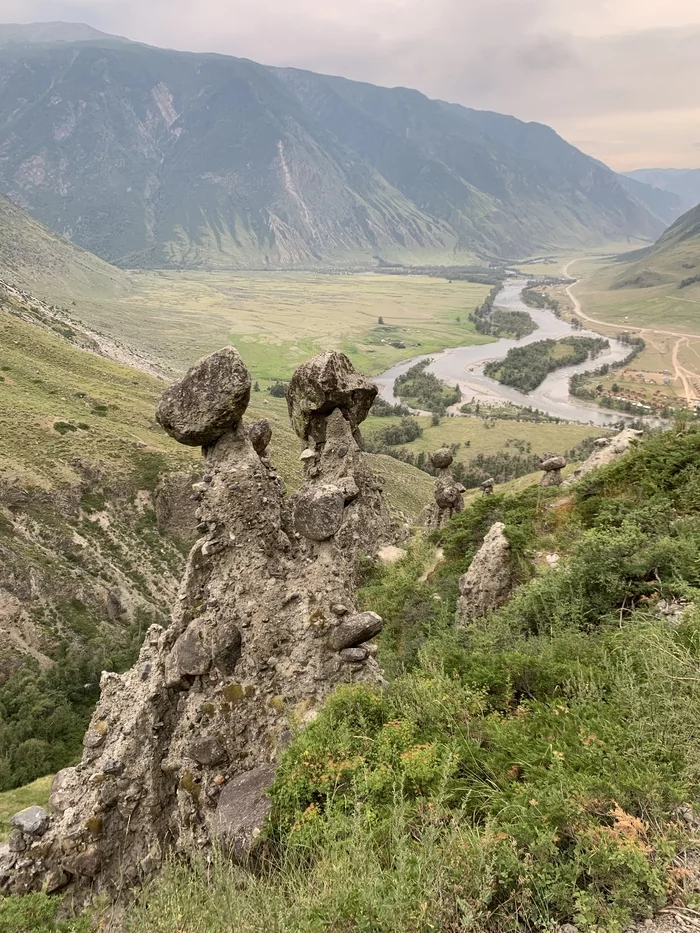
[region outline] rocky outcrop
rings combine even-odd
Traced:
[[[454,459],[452,452],[449,448],[441,448],[433,453],[430,458],[432,465],[435,470],[436,480],[434,495],[434,503],[429,507],[426,520],[427,527],[434,530],[443,527],[452,516],[464,510],[463,497],[466,487],[454,481],[451,467]]]
[[[545,453],[540,458],[540,469],[545,472],[539,485],[543,487],[557,486],[561,485],[563,480],[561,472],[567,464],[566,458],[560,455],[553,453]]]
[[[601,437],[595,441],[595,449],[585,462],[574,471],[566,480],[564,485],[570,485],[593,470],[610,463],[627,452],[633,444],[637,442],[643,435],[642,431],[631,429],[624,429],[623,431],[611,438],[607,437]]]
[[[510,544],[504,533],[504,524],[498,521],[491,528],[485,537],[482,545],[474,557],[468,570],[460,579],[459,584],[460,594],[456,617],[457,626],[464,626],[498,608],[507,602],[516,584],[512,564]]]
[[[365,463],[356,436],[370,390],[341,354],[326,354],[302,368],[318,380],[308,392],[298,372],[292,382],[290,402],[306,451],[304,485],[289,503],[282,482],[265,452],[270,431],[242,423],[248,380],[236,351],[220,352],[198,364],[168,391],[158,413],[167,430],[186,443],[206,437],[202,480],[192,486],[203,536],[192,547],[169,628],[150,627],[136,665],[124,674],[103,673],[100,699],[85,736],[82,762],[57,774],[51,791],[51,815],[39,836],[18,825],[14,848],[0,861],[0,891],[20,893],[41,888],[68,891],[78,905],[101,893],[113,900],[158,869],[167,850],[202,850],[217,840],[241,857],[249,850],[270,805],[264,793],[271,782],[277,757],[291,737],[292,723],[304,724],[337,683],[381,681],[371,639],[382,629],[377,614],[359,612],[353,589],[358,554],[372,553],[390,526],[379,487]]]

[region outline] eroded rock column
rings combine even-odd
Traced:
[[[266,796],[279,754],[291,737],[294,723],[304,724],[338,682],[380,682],[372,638],[382,629],[377,614],[358,611],[353,584],[357,555],[381,541],[389,525],[380,488],[364,463],[356,437],[376,391],[338,353],[316,358],[296,373],[290,403],[307,449],[305,485],[291,504],[284,498],[284,485],[265,452],[271,435],[269,422],[242,423],[250,392],[250,376],[238,353],[230,346],[199,362],[164,394],[156,418],[181,443],[203,446],[203,477],[193,487],[201,536],[191,550],[169,629],[150,628],[136,665],[124,674],[103,673],[100,699],[85,737],[82,762],[57,774],[51,793],[51,814],[30,832],[18,829],[11,852],[0,863],[0,890],[19,893],[40,888],[70,893],[80,903],[102,893],[115,900],[158,869],[167,850],[202,849],[217,841],[240,857],[248,851],[269,807]],[[304,406],[314,392],[319,403]]]
[[[436,473],[436,481],[434,495],[434,502],[429,509],[426,523],[427,527],[434,530],[443,527],[452,516],[464,510],[463,497],[466,488],[454,480],[451,468],[454,458],[452,452],[449,448],[442,448],[432,453],[430,459]]]

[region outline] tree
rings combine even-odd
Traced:
[[[384,325],[384,321],[383,316],[379,316],[377,320],[378,325]]]
[[[432,415],[431,422],[432,426],[439,426],[441,422],[440,416],[438,412],[433,412]]]
[[[260,392],[260,386],[258,381],[257,380],[254,384],[254,392]]]
[[[620,391],[620,387],[617,383],[613,383],[611,390],[613,394],[618,394]]]

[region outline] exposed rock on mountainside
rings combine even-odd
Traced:
[[[545,487],[562,485],[562,480],[561,472],[567,464],[566,457],[552,453],[544,453],[540,459],[540,469],[545,472],[539,485]]]
[[[536,250],[636,236],[656,238],[664,224],[628,192],[616,174],[566,143],[548,127],[429,99],[414,90],[382,88],[292,69],[276,69],[222,55],[190,54],[90,35],[89,41],[6,46],[0,60],[0,188],[41,222],[123,268],[217,268],[370,263],[381,257],[388,260],[480,255],[506,258],[529,255]]]
[[[434,502],[428,509],[426,521],[427,527],[433,530],[441,528],[455,514],[464,510],[463,495],[466,490],[463,485],[455,482],[451,468],[453,461],[453,454],[449,448],[441,448],[431,455],[431,462],[436,471],[437,480],[435,485]]]
[[[50,824],[37,835],[21,829],[0,869],[3,890],[20,893],[43,886],[49,891],[67,889],[81,901],[101,892],[112,898],[158,869],[167,849],[200,849],[216,839],[240,855],[248,850],[266,814],[265,790],[273,776],[275,759],[290,737],[290,715],[303,724],[337,683],[381,680],[370,641],[383,627],[377,614],[358,611],[354,593],[355,555],[372,552],[389,534],[389,524],[378,486],[365,464],[355,436],[361,417],[352,394],[358,378],[343,358],[325,355],[303,371],[330,373],[312,415],[321,440],[305,459],[305,483],[290,503],[284,499],[284,485],[260,442],[254,447],[248,427],[241,420],[245,404],[241,401],[219,438],[204,449],[204,474],[193,488],[204,533],[191,550],[170,628],[150,627],[137,664],[124,675],[103,673],[100,700],[85,737],[82,763],[58,773],[52,791]],[[203,384],[213,412],[221,412],[230,399],[230,385],[246,384],[242,361],[232,352],[202,361],[165,394],[172,432],[178,435],[193,410],[207,419],[197,393]],[[332,523],[316,507],[319,497],[333,499]],[[299,377],[289,405],[307,397]],[[267,435],[257,423],[252,433],[256,440]],[[207,379],[215,365],[220,379]]]
[[[631,445],[641,437],[644,432],[632,429],[624,429],[623,431],[611,438],[607,437],[600,438],[595,442],[596,448],[586,461],[582,464],[567,478],[564,485],[569,485],[593,470],[610,463],[628,451]]]
[[[456,618],[457,624],[461,626],[468,624],[505,604],[508,600],[515,585],[511,556],[510,544],[504,533],[504,524],[498,521],[491,528],[484,539],[482,546],[474,557],[468,570],[459,580],[460,595]]]

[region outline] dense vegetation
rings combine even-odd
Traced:
[[[620,342],[630,347],[630,352],[623,360],[607,364],[586,373],[575,374],[570,378],[569,389],[571,395],[583,399],[593,401],[602,406],[638,415],[645,406],[641,404],[622,398],[616,398],[614,393],[604,391],[604,387],[596,384],[600,378],[627,366],[644,350],[646,345],[643,338],[624,332],[616,337]]]
[[[679,431],[651,438],[637,451],[565,492],[533,488],[520,495],[481,497],[434,537],[444,550],[444,562],[425,580],[433,549],[419,540],[401,563],[370,573],[362,601],[386,619],[379,653],[390,684],[383,690],[360,686],[341,689],[286,751],[272,792],[273,809],[262,861],[252,866],[173,862],[163,878],[146,891],[127,922],[130,933],[224,933],[360,931],[407,933],[552,929],[556,923],[572,922],[581,930],[618,932],[633,916],[648,916],[663,904],[688,904],[693,883],[672,859],[686,844],[687,832],[680,814],[697,805],[700,764],[700,609],[691,607],[700,587],[700,433]],[[505,608],[466,630],[453,629],[458,580],[492,522],[504,521],[521,587]],[[546,550],[561,555],[557,570],[542,568],[537,556]],[[673,618],[667,609],[690,599],[691,608]]]
[[[406,401],[410,407],[427,410],[441,415],[445,414],[447,408],[461,401],[461,392],[459,387],[448,387],[432,373],[425,371],[433,360],[427,359],[414,365],[403,374],[396,377],[394,384],[394,393]]]
[[[557,317],[560,312],[560,306],[558,301],[554,299],[546,292],[539,291],[540,284],[532,280],[520,295],[525,304],[531,307],[539,309],[547,309],[553,311]]]
[[[560,423],[562,419],[551,415],[530,406],[519,406],[506,401],[496,404],[491,403],[485,404],[481,403],[473,397],[470,402],[463,404],[460,409],[462,413],[488,419],[540,423]]]
[[[548,374],[558,368],[583,362],[591,356],[595,356],[603,349],[609,347],[609,342],[604,338],[571,336],[557,341],[550,339],[539,341],[525,346],[512,348],[503,360],[488,362],[484,368],[484,373],[506,385],[514,387],[523,392],[531,392],[545,379]]]
[[[510,337],[518,339],[531,333],[537,329],[535,324],[528,312],[510,310],[494,307],[496,299],[503,285],[496,285],[486,297],[483,302],[470,313],[469,318],[475,325],[475,330],[479,333],[497,337]]]

